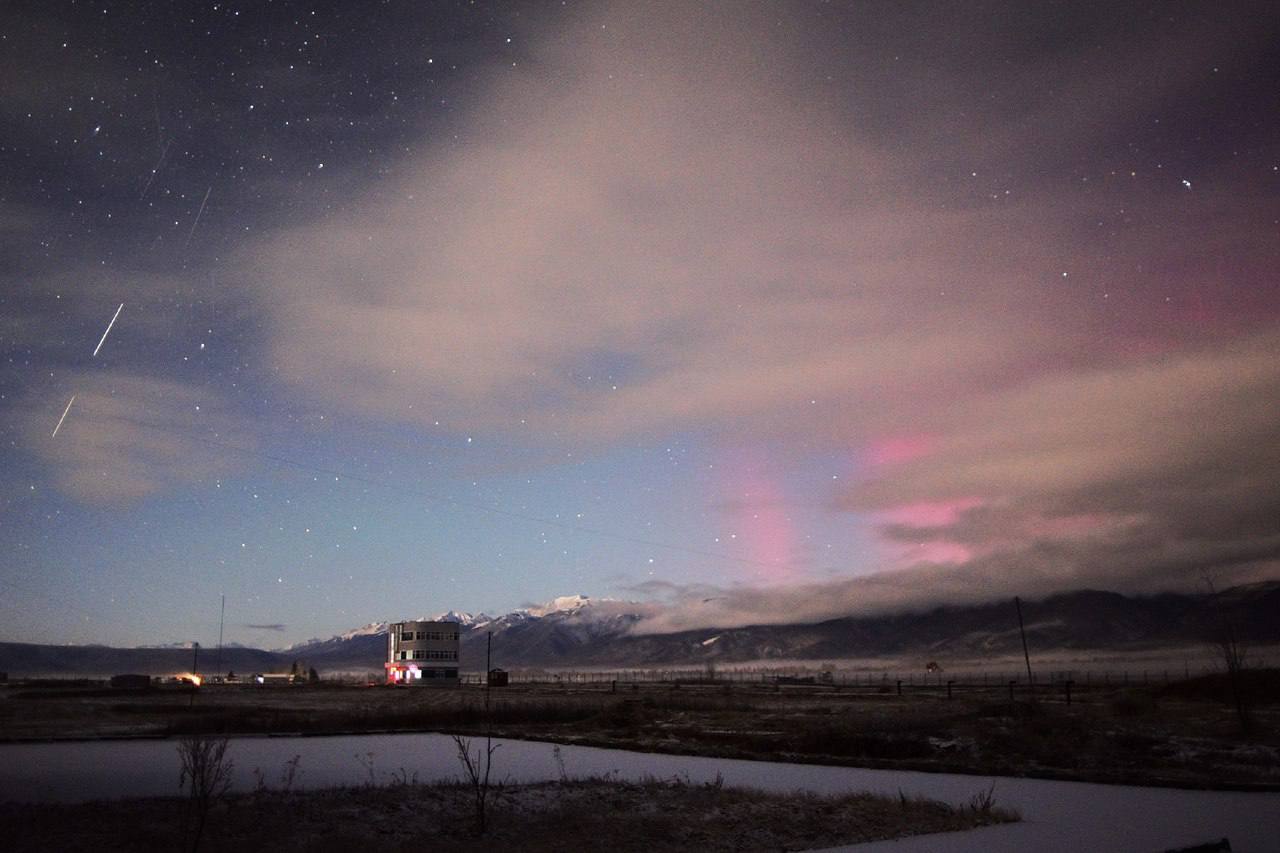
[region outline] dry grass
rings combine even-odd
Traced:
[[[639,750],[880,767],[1206,787],[1280,785],[1280,673],[1271,669],[1251,676],[1257,729],[1245,738],[1214,678],[1157,686],[1079,685],[1069,708],[1058,691],[1032,703],[1022,696],[1011,702],[1003,689],[946,696],[944,690],[903,695],[825,688],[776,690],[760,685],[648,685],[611,692],[607,686],[518,686],[494,692],[492,718],[495,735]],[[434,731],[475,735],[483,730],[483,699],[478,689],[409,689],[348,687],[204,688],[192,704],[188,693],[175,689],[126,694],[100,689],[29,689],[10,686],[0,706],[0,738],[137,734]]]
[[[971,803],[960,807],[923,799],[857,794],[829,798],[806,794],[781,795],[673,780],[633,783],[593,779],[496,788],[487,834],[479,838],[472,834],[470,791],[463,785],[403,785],[384,788],[337,789],[289,794],[267,792],[230,798],[211,812],[202,851],[345,851],[375,844],[382,850],[415,850],[442,845],[459,852],[504,849],[543,851],[609,849],[613,851],[738,850],[795,850],[928,833],[960,830],[1018,819],[977,793]],[[179,840],[175,800],[136,800],[75,806],[0,806],[0,828],[11,851],[172,850]]]

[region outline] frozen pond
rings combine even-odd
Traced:
[[[957,834],[862,846],[858,850],[966,850],[1109,851],[1162,850],[1229,836],[1234,851],[1274,851],[1280,848],[1280,794],[1190,791],[1000,777],[995,780],[997,803],[1017,808],[1025,818],[1021,824]],[[388,784],[405,777],[425,782],[459,777],[454,742],[445,735],[399,734],[322,737],[254,737],[233,739],[228,753],[235,762],[234,789],[253,790],[260,773],[269,787],[279,786],[288,761],[299,755],[295,787]],[[726,783],[782,791],[802,789],[823,793],[867,790],[896,794],[899,790],[961,804],[993,781],[988,777],[774,763],[641,753],[567,746],[560,748],[566,772],[572,776],[614,774],[627,779],[680,776],[694,782],[710,781],[721,773]],[[0,801],[72,802],[103,798],[176,794],[179,768],[175,740],[131,740],[0,745]],[[516,782],[558,779],[559,771],[551,743],[503,740],[495,756],[494,778]]]

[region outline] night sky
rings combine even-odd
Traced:
[[[644,602],[651,630],[819,619],[883,609],[1089,587],[1141,592],[1280,577],[1280,3],[964,3],[74,3],[4,2],[0,23],[0,640],[127,644],[217,640],[219,596],[226,594],[226,640],[273,647],[379,620],[458,610],[497,612],[571,593]]]

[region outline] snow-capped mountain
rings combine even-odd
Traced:
[[[691,630],[667,634],[634,634],[646,605],[571,596],[494,618],[478,615],[462,628],[460,669],[475,671],[485,667],[489,633],[493,634],[493,664],[504,668],[605,666],[612,667],[681,666],[780,659],[835,660],[850,657],[917,655],[921,661],[1021,653],[1020,637],[1007,601],[830,620],[814,624],[780,624]],[[1226,618],[1243,641],[1260,646],[1280,643],[1280,580],[1222,590],[1216,597],[1169,593],[1144,597],[1086,589],[1023,602],[1028,642],[1037,650],[1196,648],[1219,635]],[[143,673],[161,674],[185,671],[193,662],[190,648],[114,648],[77,645],[73,655],[63,646],[0,642],[0,671],[25,675]],[[376,622],[321,640],[274,652],[225,646],[218,659],[222,668],[239,672],[287,671],[294,661],[325,673],[358,673],[379,681],[386,652],[386,623]],[[201,646],[202,667],[213,661]]]
[[[328,639],[314,638],[273,650],[282,653],[288,653],[329,643],[348,642],[359,637],[385,635],[389,624],[386,620],[379,622],[372,622],[358,628],[351,629]]]
[[[545,603],[515,610],[500,616],[454,611],[418,617],[418,621],[450,621],[459,623],[463,665],[468,666],[483,660],[490,633],[506,649],[522,649],[522,659],[538,660],[558,658],[584,646],[611,640],[627,633],[641,617],[636,611],[640,607],[611,599],[595,599],[579,594],[557,597]],[[328,666],[353,666],[363,661],[379,662],[385,650],[385,636],[389,621],[369,623],[326,639],[313,639],[277,651],[309,660],[323,661]]]
[[[667,634],[634,634],[646,605],[581,596],[566,596],[490,619],[475,619],[461,630],[461,668],[483,669],[491,632],[494,665],[503,667],[558,666],[637,666],[788,659],[828,660],[854,656],[920,654],[934,660],[947,654],[974,656],[1018,651],[1020,644],[1016,623],[1011,627],[1008,602],[937,608],[924,611],[835,619],[815,624],[783,624],[701,629]],[[1129,597],[1115,593],[1082,590],[1024,603],[1028,639],[1042,649],[1153,647],[1198,641],[1211,634],[1220,619],[1204,596],[1170,594],[1148,597]],[[1255,642],[1280,642],[1280,624],[1274,620],[1275,607],[1280,607],[1280,581],[1243,587],[1220,594],[1221,607],[1235,615],[1242,634]],[[384,636],[371,633],[348,642],[332,641],[296,651],[322,669],[379,668],[385,651]]]
[[[402,621],[445,621],[458,623],[461,628],[464,642],[469,633],[480,632],[497,634],[530,621],[551,617],[583,616],[590,612],[592,600],[586,595],[570,595],[555,598],[545,604],[516,610],[496,617],[481,612],[476,614],[452,610],[442,613],[422,616]],[[370,636],[384,637],[391,622],[387,621],[377,621],[349,630],[326,639],[314,638],[277,650],[286,653],[314,653],[323,649]]]
[[[444,613],[435,615],[424,621],[448,621],[457,623],[464,628],[491,621],[493,617],[488,616],[482,612],[477,614],[472,614],[468,612],[460,612],[451,610]]]
[[[385,621],[379,622],[372,622],[358,628],[352,629],[337,636],[334,639],[350,640],[356,637],[386,633],[389,623]],[[316,640],[312,640],[311,642],[316,642]]]
[[[539,618],[556,613],[573,613],[592,604],[590,596],[578,595],[561,596],[555,598],[543,605],[526,608],[523,612]]]

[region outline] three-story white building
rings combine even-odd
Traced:
[[[460,643],[460,625],[455,622],[416,621],[389,624],[386,670],[388,684],[421,686],[425,685],[452,686],[458,684],[458,666]]]

